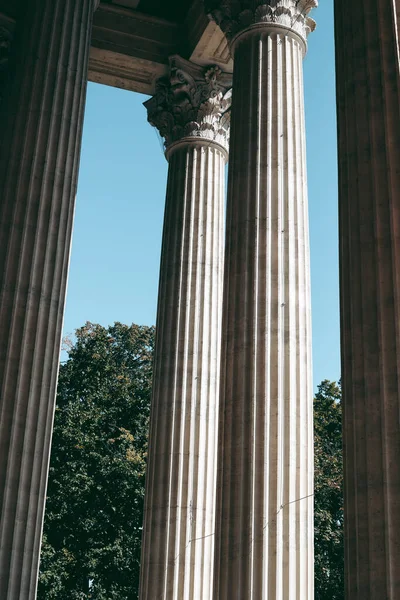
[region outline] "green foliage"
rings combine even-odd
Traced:
[[[68,360],[60,369],[39,581],[38,600],[134,600],[138,593],[141,534],[154,337],[154,328],[117,324],[108,328],[88,323],[76,332],[76,342],[70,345]],[[343,600],[343,493],[340,386],[328,381],[320,383],[314,402],[315,459],[315,600]]]
[[[344,559],[343,536],[343,478],[342,455],[342,430],[341,389],[336,383],[325,380],[319,386],[314,401],[315,461],[315,600],[344,600]]]
[[[41,559],[38,600],[76,600],[86,598],[98,600],[119,600],[137,597],[138,589],[142,517],[154,338],[154,328],[117,324],[108,328],[88,323],[76,332],[76,343],[70,347],[68,360],[60,369]]]

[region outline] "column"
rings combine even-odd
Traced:
[[[278,0],[270,3],[239,1],[223,2],[210,0],[209,12],[228,36],[234,56],[233,93],[228,192],[222,347],[221,391],[214,600],[310,600],[314,597],[313,574],[313,437],[311,355],[310,276],[302,60],[306,50],[306,36],[316,25],[307,15],[317,1]]]
[[[216,67],[200,68],[178,57],[172,57],[169,76],[159,81],[155,96],[145,103],[150,121],[164,138],[169,166],[161,263],[149,453],[145,507],[140,595],[140,600],[212,600],[212,587],[215,508],[217,421],[218,410],[222,297],[225,163],[227,159],[231,78]]]
[[[1,92],[0,119],[0,364],[0,596],[2,600],[31,600],[35,598],[58,367],[73,214],[85,98],[87,65],[94,0],[32,0],[24,4],[16,24],[14,40],[8,40],[10,76]]]
[[[339,157],[340,254],[342,375],[344,422],[345,512],[345,574],[346,598],[350,600],[397,600],[400,596],[400,358],[400,79],[398,1],[358,0],[351,2],[337,0],[335,7]]]

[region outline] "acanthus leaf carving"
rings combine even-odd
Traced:
[[[164,144],[166,148],[183,138],[201,138],[217,142],[228,149],[229,141],[230,110],[231,102],[231,75],[225,73],[217,66],[201,67],[174,55],[170,60],[170,70],[169,75],[158,80],[155,95],[144,104],[148,112],[148,121],[159,130],[160,135],[164,138]]]
[[[311,10],[319,5],[317,0],[204,0],[205,9],[210,18],[218,24],[229,40],[252,25],[264,23],[269,24],[280,25],[294,32],[305,40],[310,32],[314,31],[316,25],[314,20],[308,16]]]

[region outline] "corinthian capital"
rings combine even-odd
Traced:
[[[243,31],[256,24],[266,24],[291,30],[305,40],[310,32],[315,29],[315,21],[308,16],[310,11],[318,5],[318,0],[204,0],[207,13],[221,28],[230,40]]]
[[[231,95],[231,75],[225,73],[217,66],[201,67],[174,55],[170,60],[170,70],[169,75],[158,80],[155,95],[144,104],[148,112],[148,121],[159,130],[160,134],[164,139],[166,149],[172,144],[186,138],[211,140],[218,143],[228,149],[229,137]]]

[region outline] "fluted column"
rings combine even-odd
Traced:
[[[161,263],[149,453],[145,506],[140,595],[140,600],[211,600],[215,515],[216,458],[222,300],[224,193],[225,169],[229,128],[230,77],[222,74],[217,67],[203,69],[175,56],[171,61],[170,76],[158,82],[156,96],[146,103],[150,122],[158,128],[166,143],[169,167]]]
[[[227,34],[234,54],[233,94],[228,193],[223,325],[221,393],[214,600],[312,600],[314,595],[313,578],[313,443],[309,248],[302,62],[306,47],[306,36],[315,24],[306,14],[317,3],[286,0],[275,2],[208,2],[211,14]]]
[[[339,179],[342,376],[344,421],[345,513],[345,571],[346,599],[351,600],[397,600],[400,595],[400,326],[400,78],[398,2],[371,0],[337,1],[335,5],[338,122],[339,130]]]
[[[32,0],[24,4],[17,21],[9,59],[10,76],[1,92],[0,121],[0,396],[0,599],[5,600],[31,600],[35,597],[59,356],[64,303],[85,97],[88,54],[94,0]]]

